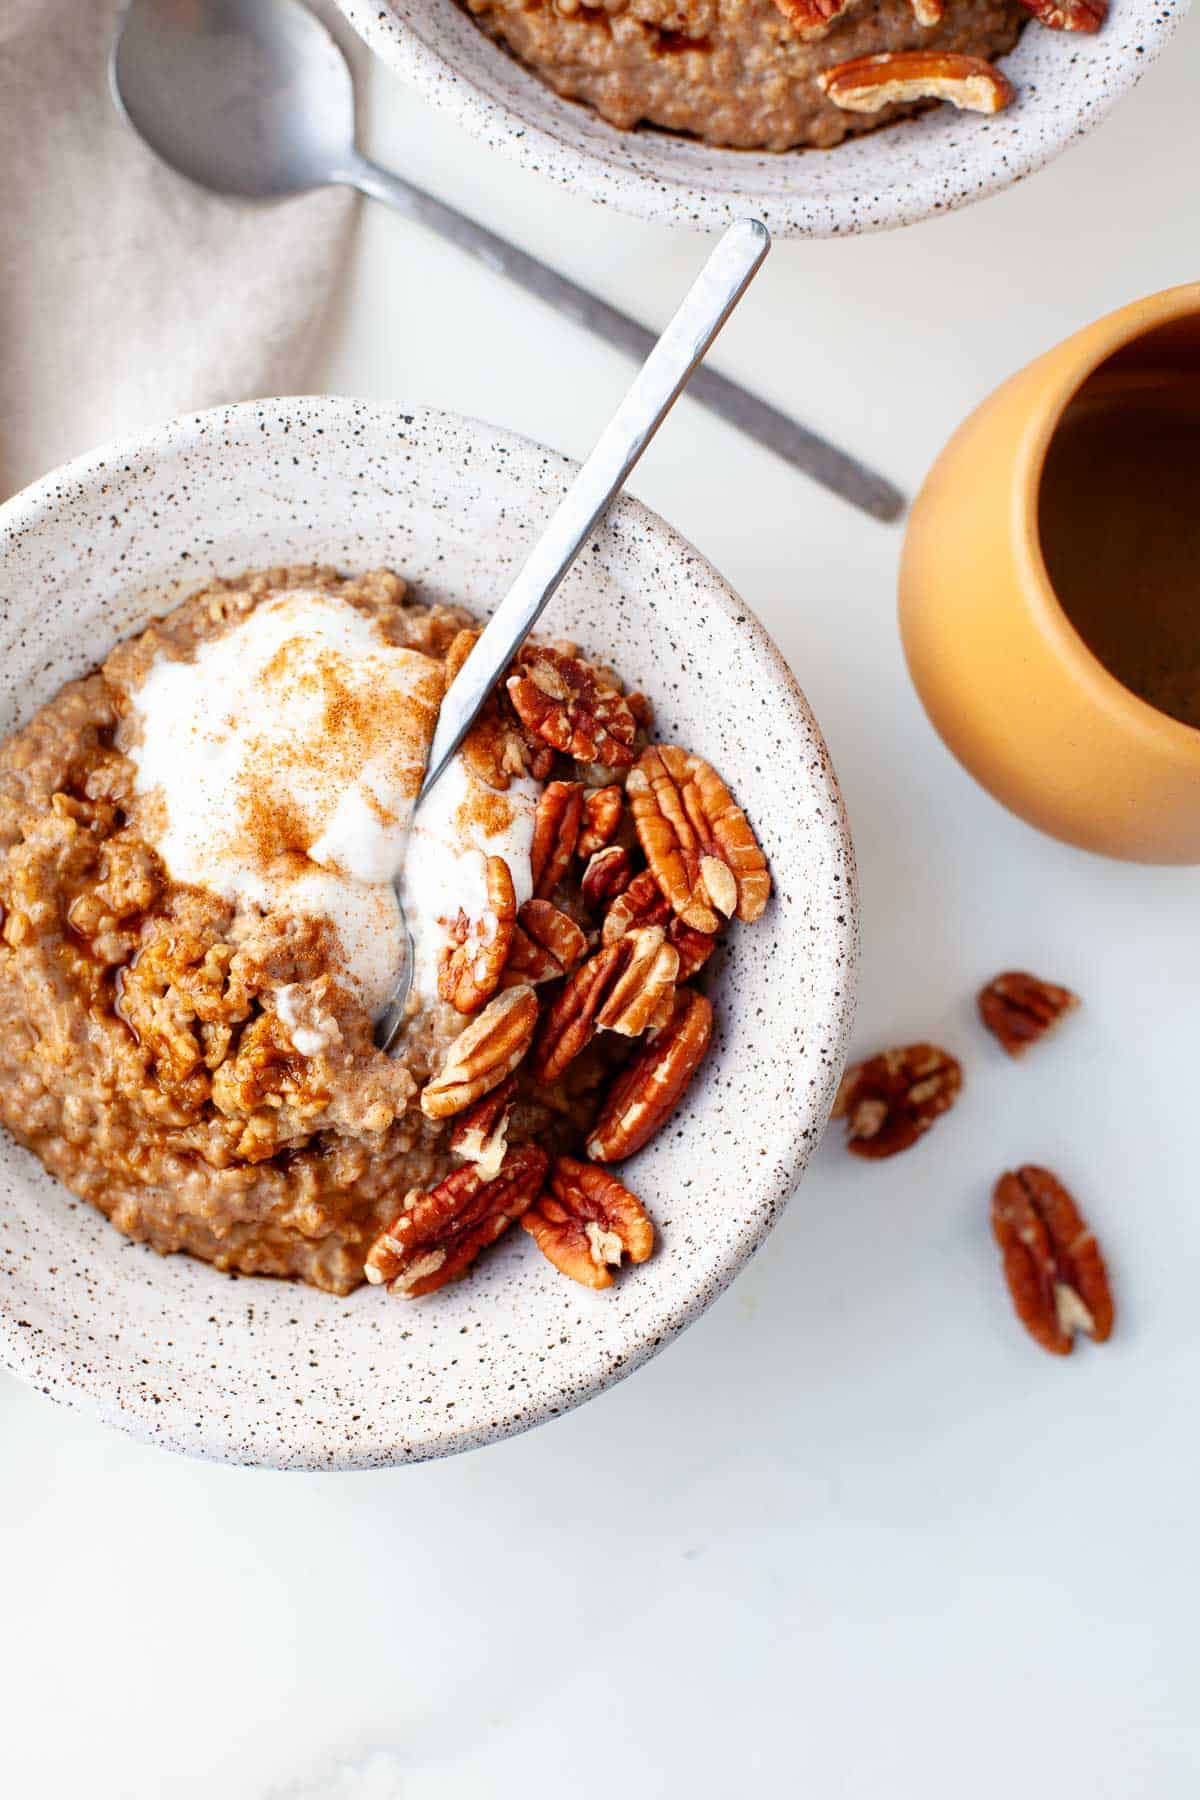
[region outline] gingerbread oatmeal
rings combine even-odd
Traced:
[[[692,135],[715,146],[780,151],[803,147],[828,148],[939,99],[981,113],[998,111],[1012,100],[1014,90],[993,62],[1011,49],[1030,14],[1053,30],[1096,31],[1103,21],[1108,0],[461,0],[483,28],[564,97],[590,104],[605,120],[623,129],[648,124]]]
[[[753,921],[766,905],[770,878],[746,816],[715,769],[683,747],[653,743],[649,702],[567,643],[529,642],[428,800],[413,814],[441,698],[476,637],[465,611],[410,599],[397,575],[303,567],[216,582],[113,651],[96,672],[67,686],[0,747],[0,1122],[56,1176],[125,1232],[164,1253],[186,1250],[226,1270],[300,1278],[341,1295],[366,1279],[413,1298],[442,1287],[518,1220],[556,1268],[594,1288],[651,1254],[655,1231],[638,1198],[613,1170],[672,1115],[710,1044],[713,1007],[693,983],[728,918]],[[407,1025],[391,1057],[373,1039],[403,951],[397,883],[417,951]]]

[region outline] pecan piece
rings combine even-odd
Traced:
[[[580,782],[551,781],[539,797],[535,814],[531,854],[531,868],[535,897],[549,898],[562,880],[577,845],[583,808],[583,788]]]
[[[716,937],[693,929],[673,914],[652,873],[647,870],[638,875],[608,908],[602,927],[601,937],[604,944],[615,942],[628,931],[643,926],[660,924],[665,926],[668,941],[679,953],[678,982],[686,981],[702,967],[716,946]]]
[[[512,776],[533,773],[525,735],[494,692],[485,703],[463,742],[461,753],[466,766],[486,787],[501,791],[507,790]],[[448,691],[479,637],[480,631],[468,628],[459,631],[449,645],[443,666],[444,692]]]
[[[847,1120],[847,1147],[857,1155],[870,1159],[884,1158],[909,1148],[955,1102],[962,1085],[962,1069],[956,1060],[937,1047],[922,1043],[881,1053],[845,1070],[831,1117]]]
[[[853,0],[775,0],[775,5],[802,41],[823,36],[833,21],[848,9]]]
[[[1108,0],[1020,0],[1021,4],[1043,25],[1053,30],[1094,33],[1098,31],[1105,21],[1108,11]]]
[[[531,1057],[531,1068],[536,1080],[544,1086],[554,1082],[591,1040],[596,1030],[596,1016],[618,976],[628,964],[630,951],[623,940],[597,952],[574,971],[545,1013]]]
[[[632,859],[629,850],[622,846],[610,845],[596,851],[590,858],[581,879],[581,896],[585,905],[593,911],[598,911],[624,891],[633,879]]]
[[[992,1225],[1015,1310],[1031,1336],[1047,1351],[1061,1356],[1070,1353],[1078,1330],[1101,1342],[1110,1336],[1114,1319],[1114,1305],[1105,1263],[1094,1236],[1069,1193],[1051,1172],[1028,1164],[999,1178],[992,1197]]]
[[[525,903],[518,915],[518,922],[502,983],[509,986],[524,982],[534,985],[559,978],[573,968],[586,951],[588,938],[576,922],[549,901],[535,897]]]
[[[457,1114],[499,1085],[513,1071],[529,1049],[537,1021],[538,1003],[532,986],[524,985],[506,989],[494,996],[451,1045],[441,1069],[422,1091],[419,1104],[428,1118],[442,1118]]]
[[[817,83],[834,103],[844,110],[871,114],[893,103],[910,103],[925,99],[947,100],[959,109],[995,114],[1008,105],[1015,95],[1011,84],[997,68],[980,58],[947,51],[916,50],[879,53],[855,58],[817,75]]]
[[[661,925],[630,931],[620,942],[631,949],[626,964],[610,985],[603,1003],[595,1015],[598,1026],[626,1037],[637,1037],[658,1021],[671,1001],[679,970],[679,953],[668,941]]]
[[[624,1254],[634,1264],[645,1262],[653,1251],[654,1228],[640,1201],[605,1169],[562,1155],[553,1164],[549,1186],[520,1220],[547,1259],[560,1271],[581,1284],[596,1290],[612,1286],[612,1269],[619,1266]]]
[[[498,988],[509,955],[517,919],[515,890],[508,866],[502,857],[486,858],[487,907],[477,920],[472,921],[462,908],[450,928],[450,943],[438,971],[438,995],[462,1014],[476,1013]]]
[[[514,1071],[496,1088],[458,1116],[448,1140],[448,1147],[453,1154],[474,1165],[482,1180],[491,1180],[499,1173],[506,1150],[506,1137],[517,1088],[517,1076]]]
[[[618,1076],[585,1144],[588,1156],[602,1162],[619,1161],[639,1150],[673,1113],[705,1055],[711,1041],[713,1014],[708,998],[692,989],[679,989],[670,1018]]]
[[[533,1203],[544,1180],[549,1158],[540,1147],[528,1143],[507,1152],[498,1175],[487,1181],[476,1167],[467,1165],[452,1172],[428,1192],[413,1191],[393,1224],[374,1241],[365,1261],[364,1273],[371,1284],[389,1283],[390,1292],[414,1299],[433,1292],[461,1273]]]
[[[637,833],[651,871],[674,912],[695,930],[712,934],[718,929],[720,913],[749,922],[761,915],[770,894],[770,879],[764,858],[745,815],[711,764],[675,746],[648,746],[629,775],[627,789]]]
[[[624,791],[619,785],[613,784],[589,791],[584,797],[582,826],[577,845],[577,853],[585,862],[612,842],[620,825],[624,804]]]
[[[549,745],[583,763],[598,763],[614,769],[630,765],[636,724],[626,700],[616,689],[604,684],[594,668],[580,658],[568,655],[547,646],[527,644],[516,659],[506,685],[514,710],[527,728]]]
[[[1070,990],[1042,980],[1026,972],[1010,971],[997,976],[980,991],[977,1002],[981,1020],[1010,1056],[1018,1057],[1056,1025],[1065,1013],[1078,1005],[1078,998]]]

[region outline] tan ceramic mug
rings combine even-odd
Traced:
[[[1200,863],[1200,731],[1139,698],[1095,656],[1063,610],[1047,572],[1039,527],[1039,501],[1046,458],[1065,410],[1085,382],[1103,367],[1103,379],[1167,381],[1178,369],[1200,378],[1200,287],[1198,282],[1137,301],[1080,331],[1005,383],[960,428],[933,468],[914,506],[900,566],[900,623],[913,681],[935,727],[964,766],[1007,807],[1050,834],[1083,848],[1130,860],[1161,863]]]

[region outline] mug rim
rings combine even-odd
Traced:
[[[1072,365],[1054,381],[1040,403],[1020,455],[1015,459],[1013,501],[1019,526],[1014,534],[1023,595],[1034,622],[1072,677],[1088,690],[1089,698],[1124,729],[1160,742],[1200,765],[1200,730],[1157,708],[1125,686],[1099,658],[1068,616],[1051,580],[1042,549],[1039,516],[1040,492],[1049,446],[1071,402],[1100,367],[1117,352],[1176,319],[1200,313],[1200,283],[1180,284],[1128,303],[1057,344],[1042,362],[1075,342],[1087,342],[1086,360]]]

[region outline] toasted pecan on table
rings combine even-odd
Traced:
[[[1045,1349],[1055,1355],[1069,1354],[1080,1330],[1099,1343],[1110,1337],[1114,1320],[1114,1305],[1106,1266],[1094,1235],[1082,1217],[1074,1200],[1055,1175],[1043,1168],[1028,1164],[999,1178],[992,1198],[992,1225],[1015,1310],[1029,1333]]]
[[[712,1037],[713,1013],[709,1000],[697,991],[681,987],[676,993],[671,1016],[618,1076],[586,1141],[587,1156],[598,1162],[620,1161],[642,1147],[672,1115],[705,1056]]]
[[[626,700],[616,689],[604,683],[595,669],[581,658],[565,654],[546,645],[526,644],[514,660],[506,685],[514,710],[528,729],[552,747],[582,763],[618,769],[632,763],[637,724]]]
[[[717,932],[722,915],[751,922],[762,913],[771,890],[765,859],[744,813],[712,765],[676,746],[651,744],[642,753],[629,775],[626,789],[639,840],[656,883],[678,917],[691,928],[709,934]]]
[[[1045,981],[1027,972],[1011,971],[998,975],[981,990],[977,999],[978,1010],[983,1023],[1010,1056],[1021,1056],[1059,1022],[1066,1012],[1078,1006],[1078,997],[1068,989]]]
[[[535,813],[531,853],[531,870],[535,897],[550,898],[566,873],[576,848],[582,819],[584,789],[580,782],[556,780],[548,783],[539,797]]]
[[[449,944],[438,971],[439,997],[464,1014],[476,1013],[498,988],[508,958],[517,918],[515,889],[508,866],[503,857],[491,856],[486,859],[487,907],[478,919],[470,919],[462,908],[449,929]]]
[[[953,1104],[963,1084],[960,1064],[945,1051],[924,1042],[884,1052],[846,1069],[830,1116],[847,1121],[847,1147],[855,1154],[870,1159],[882,1159],[911,1147]]]
[[[1004,109],[1014,98],[1013,86],[999,70],[981,58],[940,50],[889,51],[858,57],[820,73],[816,79],[823,92],[843,110],[865,113],[874,112],[894,103],[911,103],[926,99],[946,100],[960,109],[992,114]]]
[[[640,1201],[605,1169],[567,1156],[557,1157],[551,1170],[549,1184],[520,1220],[550,1263],[574,1280],[593,1289],[605,1289],[613,1285],[612,1269],[619,1266],[624,1255],[634,1265],[648,1260],[654,1245],[654,1228]]]
[[[533,986],[523,985],[499,991],[451,1044],[440,1072],[422,1089],[419,1105],[428,1118],[444,1118],[460,1112],[497,1086],[517,1067],[532,1043],[539,1007]]]
[[[449,1174],[429,1192],[413,1192],[392,1225],[373,1242],[365,1262],[366,1279],[374,1285],[388,1284],[390,1292],[414,1299],[433,1292],[461,1273],[533,1203],[544,1180],[549,1161],[546,1152],[532,1143],[508,1150],[497,1176],[485,1181],[477,1167],[469,1163]]]

